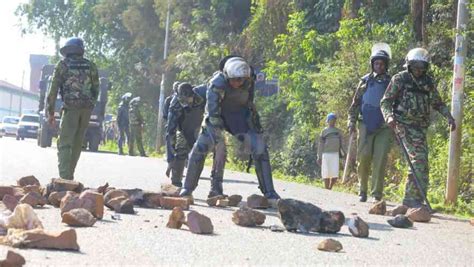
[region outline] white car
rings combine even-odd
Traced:
[[[37,138],[38,131],[39,125],[39,115],[33,114],[25,114],[21,116],[16,135],[16,139],[19,140],[24,140],[24,138]]]
[[[0,125],[0,135],[5,135],[5,136],[9,135],[14,136],[16,135],[20,118],[19,117],[11,116],[4,116]]]

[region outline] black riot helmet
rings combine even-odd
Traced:
[[[178,100],[182,107],[186,107],[191,106],[194,100],[194,93],[192,85],[188,83],[181,83],[178,88],[177,96]]]
[[[180,81],[176,81],[173,83],[172,90],[173,88],[173,93],[176,94],[177,94],[178,90],[178,88],[181,83]]]
[[[380,50],[371,55],[370,60],[372,69],[373,69],[374,63],[377,60],[381,60],[385,63],[385,67],[387,71],[388,69],[390,58],[389,54],[385,51],[384,50]]]
[[[78,37],[72,37],[66,41],[64,45],[60,48],[60,52],[62,56],[66,57],[69,55],[73,55],[73,54],[82,56],[84,53],[84,43],[82,39]]]

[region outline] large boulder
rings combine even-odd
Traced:
[[[322,217],[320,223],[320,228],[317,232],[326,233],[335,233],[339,232],[341,228],[344,224],[345,222],[345,218],[344,214],[340,211],[325,211],[322,213]]]
[[[305,232],[318,232],[321,228],[322,210],[318,207],[310,203],[304,202],[298,200],[292,199],[281,199],[278,203],[278,212],[280,219],[287,231],[291,231],[294,232],[298,231]]]
[[[59,192],[53,192],[49,195],[48,200],[49,204],[57,208],[61,207],[60,206],[61,201],[63,197],[67,194],[67,191],[63,191]]]
[[[102,219],[104,214],[104,196],[100,193],[96,192],[92,190],[87,190],[83,192],[82,192],[79,197],[82,201],[83,202],[81,207],[82,207],[90,211],[94,217],[99,218],[97,219]]]
[[[177,197],[179,196],[180,188],[172,184],[161,184],[161,192],[163,196]]]
[[[2,260],[0,260],[0,266],[3,267],[19,267],[23,266],[26,262],[23,256],[13,251],[9,250],[8,250],[7,254],[6,259]]]
[[[242,196],[240,195],[232,195],[228,197],[229,202],[229,206],[237,207],[242,200]]]

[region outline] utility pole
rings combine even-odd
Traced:
[[[468,19],[468,10],[467,6],[468,0],[459,0],[458,3],[457,16],[456,37],[453,78],[452,95],[451,111],[456,123],[456,127],[455,131],[450,132],[450,141],[448,163],[448,173],[446,185],[446,203],[455,205],[458,191],[457,184],[457,180],[459,176],[460,167],[462,123],[463,113],[463,92],[465,76],[465,68],[464,63],[466,56],[468,42],[465,40],[465,36]]]
[[[157,126],[156,147],[156,151],[160,151],[162,145],[163,137],[163,109],[165,90],[165,69],[163,68],[162,72],[162,76],[160,86],[159,106],[158,115]],[[168,45],[169,20],[170,18],[170,0],[168,0],[168,4],[165,31],[165,36],[164,51],[163,62],[166,62]]]

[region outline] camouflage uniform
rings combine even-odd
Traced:
[[[395,75],[392,79],[387,89],[381,102],[382,111],[386,122],[388,122],[392,119],[396,121],[397,129],[400,135],[401,141],[407,150],[414,168],[420,184],[426,197],[429,181],[428,146],[426,136],[427,129],[430,124],[430,108],[432,107],[448,119],[452,117],[447,107],[443,102],[438,92],[435,87],[432,77],[426,74],[416,79],[409,71],[405,70]],[[415,184],[413,173],[409,170],[405,191],[404,204],[410,206],[417,206],[423,203],[423,199]]]
[[[85,132],[88,126],[91,113],[99,95],[99,80],[97,68],[95,64],[79,55],[69,55],[58,63],[55,68],[50,89],[47,100],[47,108],[49,116],[54,117],[54,109],[58,91],[63,99],[63,105],[59,136],[57,143],[58,150],[59,172],[60,177],[64,179],[73,179],[75,168],[79,159]]]
[[[146,154],[143,147],[142,134],[143,130],[144,120],[140,110],[140,101],[139,97],[135,97],[137,98],[132,99],[130,103],[129,114],[130,133],[129,150],[129,155],[135,156],[134,152],[134,148],[135,140],[137,143],[137,147],[139,151],[141,156],[146,157]]]
[[[231,88],[223,73],[219,71],[215,73],[208,84],[206,110],[205,116],[201,133],[193,147],[189,157],[188,168],[184,183],[184,187],[179,195],[183,196],[191,194],[197,186],[200,175],[201,175],[207,153],[215,148],[215,146],[224,141],[222,132],[224,129],[246,145],[246,152],[252,155],[259,183],[259,187],[263,194],[269,198],[279,198],[273,187],[273,182],[268,151],[262,133],[262,129],[259,123],[258,115],[253,102],[254,92],[254,81],[250,79],[246,81],[242,88],[236,89]]]
[[[359,121],[358,156],[359,195],[363,196],[367,196],[369,172],[372,168],[371,185],[371,195],[377,199],[382,199],[386,164],[387,159],[393,138],[391,129],[383,122],[383,118],[380,109],[380,101],[390,81],[390,75],[386,74],[382,74],[378,75],[373,72],[361,78],[349,110],[349,125],[355,125]],[[379,120],[381,124],[375,125],[370,125]],[[372,110],[362,113],[363,108]],[[373,118],[378,115],[381,118]]]

